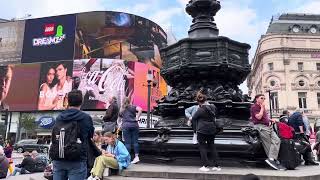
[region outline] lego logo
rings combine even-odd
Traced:
[[[54,35],[55,31],[55,24],[46,24],[44,28],[44,35],[47,35],[45,36],[50,35]]]
[[[54,31],[54,27],[46,27],[45,32],[49,32]]]

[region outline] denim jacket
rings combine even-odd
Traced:
[[[107,152],[114,154],[119,166],[119,170],[121,170],[126,168],[130,165],[131,159],[130,155],[124,144],[121,141],[117,140],[116,139],[115,146],[108,145],[107,150]]]

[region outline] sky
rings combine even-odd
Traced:
[[[172,31],[177,40],[187,37],[187,32],[192,20],[190,16],[185,11],[185,7],[189,0],[66,0],[1,0],[0,13],[0,18],[9,19],[22,19],[26,17],[30,14],[30,18],[34,18],[74,13],[99,10],[112,11],[120,11],[142,16],[151,20],[160,25],[163,29]],[[215,20],[221,36],[226,36],[234,40],[250,44],[251,48],[249,55],[250,62],[254,55],[259,38],[266,32],[269,23],[273,15],[277,15],[283,13],[305,13],[320,14],[320,0],[220,0],[221,8],[217,14]],[[247,92],[246,83],[243,83],[240,87],[245,93]]]

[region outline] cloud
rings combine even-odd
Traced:
[[[311,14],[309,13],[316,14],[320,14],[320,1],[306,1],[300,8],[296,9],[296,12],[302,13],[306,13]]]
[[[185,8],[187,3],[190,1],[188,0],[177,0],[179,4],[180,2],[181,6]]]
[[[176,15],[180,15],[184,12],[183,11],[181,8],[177,7],[172,7],[174,8],[170,8],[163,10],[156,11],[151,17],[149,17],[150,19],[160,25],[163,29],[167,29],[171,26],[173,25],[172,20]]]
[[[51,1],[53,0],[30,0],[26,1],[13,0],[7,1],[5,5],[0,6],[0,17],[7,18],[7,19],[18,18],[24,17],[27,14],[31,14],[33,18],[58,15],[74,13],[88,11],[103,10],[102,0],[59,0]]]
[[[119,8],[115,9],[115,11],[124,12],[133,14],[142,16],[149,11],[155,7],[157,2],[154,0],[149,0],[149,2],[147,3],[143,2],[145,3],[138,3],[132,6],[124,7]]]

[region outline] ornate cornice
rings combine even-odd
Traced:
[[[287,52],[303,52],[305,53],[316,52],[320,53],[320,49],[306,48],[294,48],[283,47],[279,48],[273,48],[262,51],[258,53],[258,58],[267,54],[278,52],[284,53]]]

